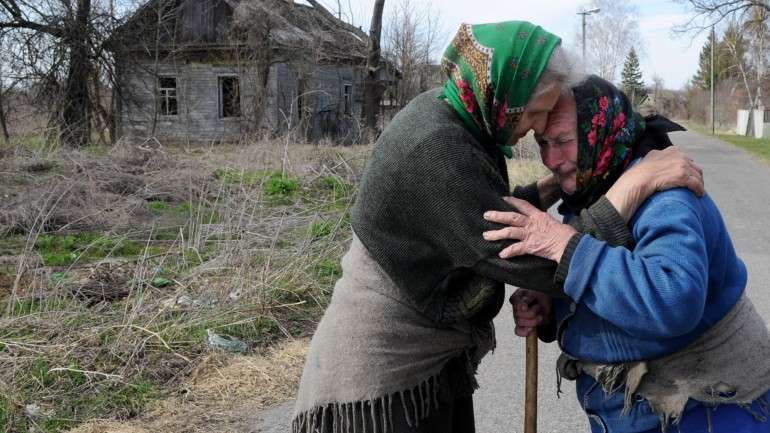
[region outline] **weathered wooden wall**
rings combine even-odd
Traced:
[[[308,135],[310,139],[317,140],[325,136],[343,140],[350,139],[358,133],[359,120],[363,101],[363,68],[350,66],[323,65],[317,67],[311,72],[308,86],[306,90],[308,94],[308,105],[311,112],[308,121]],[[344,91],[345,85],[351,85],[351,103],[350,110],[347,114],[344,109]]]
[[[282,133],[292,128],[313,141],[327,136],[351,141],[358,132],[358,119],[362,104],[363,72],[362,68],[346,65],[304,66],[300,69],[288,64],[276,64],[271,67],[263,99],[255,96],[261,94],[256,67],[194,62],[167,63],[156,66],[151,63],[135,63],[123,69],[121,76],[122,101],[120,106],[118,134],[125,138],[142,139],[152,136],[179,141],[219,140],[235,141],[252,132],[263,131]],[[178,112],[176,116],[157,116],[154,134],[152,128],[156,104],[155,76],[172,76],[177,78]],[[239,76],[242,116],[238,118],[220,118],[219,113],[219,79],[223,76]],[[344,85],[352,86],[349,114],[344,111]],[[301,93],[304,115],[299,115],[299,99]]]
[[[202,63],[164,63],[157,66],[146,64],[136,64],[131,68],[123,71],[121,87],[122,99],[120,109],[119,134],[126,137],[141,138],[153,136],[179,140],[203,140],[232,139],[242,136],[249,124],[243,120],[248,119],[253,105],[248,104],[256,91],[255,74],[248,68],[229,65],[217,65]],[[238,76],[240,80],[241,104],[243,114],[242,118],[219,118],[219,78],[223,76]],[[156,105],[157,90],[155,86],[156,76],[172,76],[177,78],[178,114],[174,116],[157,115],[154,134],[152,128]]]

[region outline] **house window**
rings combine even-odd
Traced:
[[[297,108],[298,118],[301,120],[303,117],[304,103],[303,99],[305,99],[301,93],[297,98]]]
[[[343,94],[344,114],[352,114],[352,84],[345,84],[343,88]]]
[[[241,117],[241,107],[240,100],[239,81],[238,77],[220,77],[219,79],[220,109],[220,118]]]
[[[176,77],[159,77],[159,91],[160,109],[159,114],[169,116],[177,115],[178,113],[177,86]]]

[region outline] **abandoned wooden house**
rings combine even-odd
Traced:
[[[182,141],[236,141],[249,134],[294,131],[311,140],[329,136],[339,140],[353,141],[360,132],[360,112],[362,104],[368,37],[364,32],[338,19],[314,0],[149,0],[113,36],[111,45],[117,62],[116,111],[116,136],[132,139],[152,137]],[[399,72],[383,61],[379,74],[380,83],[387,87],[397,86]]]

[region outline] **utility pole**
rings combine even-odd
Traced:
[[[714,91],[715,85],[714,81],[715,77],[714,68],[715,68],[714,61],[714,54],[716,41],[715,36],[714,26],[712,25],[711,33],[710,68],[710,98],[711,130],[711,134],[715,136],[715,95]]]
[[[589,10],[576,13],[581,16],[582,20],[582,59],[585,66],[586,59],[586,16],[600,12],[600,8],[597,8]]]

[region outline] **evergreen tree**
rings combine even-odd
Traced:
[[[637,107],[645,101],[648,95],[642,78],[642,74],[639,63],[639,59],[633,47],[632,47],[628,54],[621,74],[623,90],[629,98],[633,106]]]
[[[699,56],[699,65],[697,73],[693,76],[692,81],[694,86],[703,90],[709,90],[711,83],[711,48],[714,42],[714,35],[709,32],[709,36],[702,49]],[[718,79],[714,81],[718,83]]]
[[[748,66],[745,61],[748,45],[736,23],[731,23],[725,31],[720,40],[717,39],[714,54],[714,62],[715,68],[714,75],[715,85],[718,85],[721,81],[732,78],[741,79],[741,68],[748,71]],[[694,86],[703,90],[709,90],[711,83],[711,47],[715,39],[710,34],[700,53],[698,70],[691,80]]]

